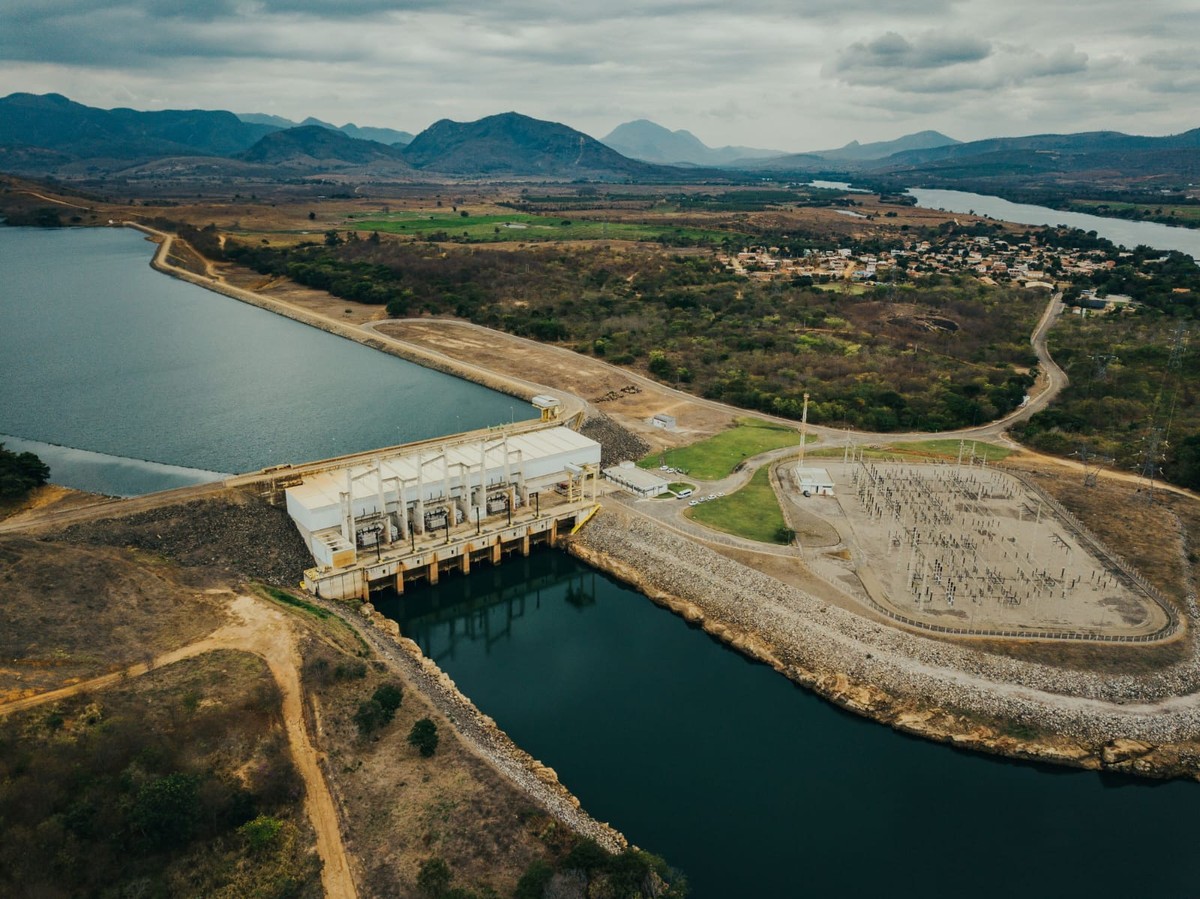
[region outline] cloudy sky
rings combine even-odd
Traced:
[[[1107,129],[1146,134],[1170,134],[1200,126],[1199,0],[770,0],[609,0],[595,4],[534,0],[0,0],[0,92],[56,92],[99,107],[230,109],[419,131],[437,119],[469,120],[509,110],[560,121],[600,138],[621,122],[640,117],[691,131],[711,146],[734,144],[795,151],[892,138],[929,127],[963,140],[1003,135]]]

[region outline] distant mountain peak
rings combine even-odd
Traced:
[[[685,164],[707,166],[719,166],[744,158],[762,158],[781,155],[781,151],[735,146],[710,148],[689,131],[680,129],[674,131],[644,118],[620,124],[600,142],[628,157],[658,164]]]
[[[926,150],[959,144],[959,141],[934,130],[926,130],[909,134],[894,140],[862,144],[856,139],[835,150],[813,151],[809,154],[831,160],[842,161],[861,161],[883,159],[896,153],[914,150]]]
[[[408,169],[400,149],[386,144],[354,138],[324,124],[311,124],[274,132],[265,136],[237,157],[245,162],[309,168],[340,168],[380,164],[385,164],[394,169]]]
[[[511,110],[465,123],[444,119],[437,121],[415,137],[404,151],[406,158],[417,168],[452,174],[483,176],[501,175],[607,179],[649,176],[654,168],[629,159],[585,134],[562,124],[538,119]]]

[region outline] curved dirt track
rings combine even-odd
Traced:
[[[303,712],[303,694],[299,676],[300,660],[295,644],[295,634],[286,614],[254,596],[240,595],[229,605],[233,620],[202,639],[156,656],[151,662],[139,664],[62,688],[0,705],[0,717],[86,692],[100,690],[161,667],[217,650],[230,650],[253,653],[266,663],[281,693],[281,712],[292,758],[305,784],[304,807],[316,835],[317,849],[322,861],[322,882],[325,895],[337,899],[352,899],[357,895],[341,833],[337,811],[320,767],[319,756],[309,738]]]

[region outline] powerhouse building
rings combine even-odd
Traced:
[[[586,473],[596,474],[602,450],[598,443],[567,427],[558,425],[520,432],[509,430],[422,443],[369,463],[313,475],[286,490],[286,507],[321,569],[337,568],[355,564],[359,549],[386,546],[451,529],[465,523],[475,525],[492,516],[511,513],[538,500],[538,494],[551,489],[570,494],[581,487]]]

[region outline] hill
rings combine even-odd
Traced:
[[[830,160],[875,160],[885,158],[897,153],[913,150],[933,149],[956,145],[960,142],[937,131],[927,130],[903,136],[895,140],[862,144],[857,141],[853,141],[836,150],[812,151],[811,154]]]
[[[368,140],[391,145],[405,145],[413,139],[412,133],[383,127],[360,126],[350,123],[338,126],[310,116],[300,123],[280,116],[257,113],[238,114],[238,118],[245,122],[270,125],[282,129],[288,129],[306,125],[316,125],[340,132],[352,138]]]
[[[1071,134],[1047,134],[1010,138],[996,138],[933,148],[907,150],[879,161],[878,174],[909,185],[942,186],[973,184],[1014,187],[1065,185],[1087,181],[1092,188],[1118,185],[1135,186],[1140,190],[1184,186],[1200,179],[1200,127],[1180,134],[1158,137],[1140,136],[1108,131]]]
[[[584,178],[602,180],[622,180],[631,178],[679,180],[679,170],[654,166],[628,158],[592,138],[565,125],[536,119],[510,111],[464,124],[443,119],[416,136],[403,152],[406,159],[416,168],[446,174],[472,176],[536,176],[550,178]]]
[[[780,151],[734,146],[710,148],[689,131],[681,130],[672,131],[649,120],[639,119],[618,126],[600,142],[629,158],[655,163],[717,166],[731,163],[736,160],[771,157],[783,155]]]
[[[237,155],[238,159],[245,162],[295,168],[327,170],[331,169],[370,166],[375,171],[395,173],[409,171],[410,167],[399,148],[377,142],[351,138],[340,131],[317,125],[306,125],[268,134],[247,150]]]
[[[276,129],[269,125],[244,122],[228,111],[172,110],[145,112],[122,108],[107,110],[85,106],[58,94],[37,95],[25,93],[15,93],[0,99],[0,147],[33,148],[55,151],[75,159],[98,157],[133,160],[172,155],[207,156],[227,156],[246,150],[262,137]]]

